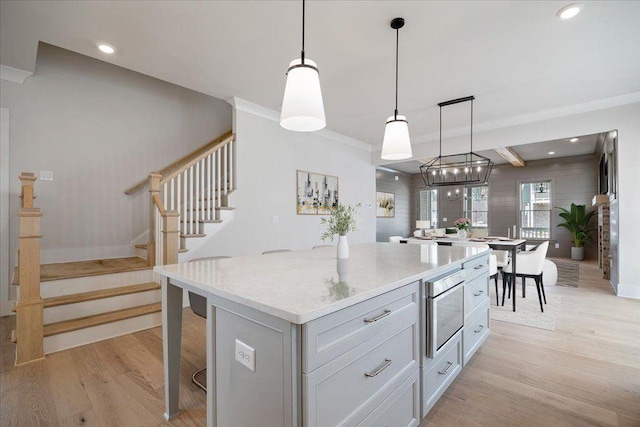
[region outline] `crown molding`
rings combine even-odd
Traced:
[[[33,75],[33,73],[19,69],[4,65],[0,64],[0,79],[10,81],[12,82],[22,84],[25,80]]]
[[[226,101],[233,106],[236,110],[246,112],[259,117],[275,122],[279,124],[280,120],[280,112],[251,102],[237,97],[232,97],[226,100]],[[363,150],[371,153],[373,149],[372,145],[325,128],[321,130],[312,133],[330,140],[334,141]]]
[[[640,102],[640,92],[633,92],[627,94],[580,103],[523,115],[510,117],[489,122],[474,124],[474,134],[505,128],[564,117],[595,111],[608,109]],[[442,140],[454,137],[468,135],[470,131],[470,126],[465,126],[442,132]],[[439,137],[439,132],[434,132],[429,134],[420,135],[416,137],[412,137],[412,144],[420,144],[438,141]],[[374,151],[380,151],[383,145],[379,144],[374,147]]]

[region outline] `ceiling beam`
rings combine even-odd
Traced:
[[[515,167],[524,167],[526,166],[525,162],[519,154],[513,149],[509,147],[501,147],[493,149],[495,151],[512,165]]]

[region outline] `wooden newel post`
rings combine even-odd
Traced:
[[[16,366],[39,360],[44,357],[43,344],[43,301],[40,295],[40,220],[42,213],[40,209],[33,207],[33,184],[36,179],[34,175],[23,173],[20,177],[22,184],[22,207],[18,213],[19,221],[19,256],[18,260],[19,272],[19,295],[16,307]]]
[[[161,188],[160,184],[161,174],[151,173],[149,176],[150,209],[150,216],[149,241],[147,251],[149,263],[150,266],[156,266],[155,258],[156,254],[155,249],[156,242],[155,229],[155,208],[154,195],[160,196]]]
[[[178,263],[179,239],[179,211],[167,211],[163,218],[163,226],[162,230],[163,236],[163,265],[174,264]]]
[[[36,180],[35,174],[26,172],[22,172],[19,178],[21,182],[21,208],[33,208],[34,192],[34,183]]]

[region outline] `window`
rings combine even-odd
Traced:
[[[418,220],[429,220],[433,228],[437,228],[438,224],[438,189],[425,189],[419,191],[419,205]]]
[[[529,182],[520,184],[520,238],[531,239],[551,239],[551,218],[552,200],[551,181],[540,181],[538,182]]]
[[[488,206],[489,208],[488,186],[473,186],[465,188],[464,213],[464,217],[471,219],[471,228],[488,228]]]

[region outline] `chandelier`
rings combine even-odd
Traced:
[[[488,182],[494,163],[488,158],[473,152],[473,106],[474,96],[470,96],[439,103],[438,105],[440,109],[440,131],[439,138],[440,148],[439,156],[424,164],[420,168],[421,174],[424,182],[427,187],[433,187],[455,185],[469,185],[486,184]],[[470,119],[471,123],[470,142],[470,151],[466,153],[442,156],[442,107],[456,104],[470,101]]]

